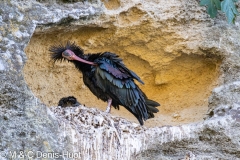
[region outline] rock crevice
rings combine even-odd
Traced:
[[[239,159],[239,114],[240,102],[239,41],[238,18],[235,26],[229,26],[221,15],[215,19],[210,19],[206,13],[204,7],[200,7],[197,1],[170,0],[167,4],[164,0],[130,1],[123,0],[68,3],[59,3],[43,1],[3,1],[0,5],[0,144],[0,159],[15,159],[28,158],[30,152],[34,159],[38,158],[36,153],[49,153],[48,159],[51,153],[76,152],[82,153],[80,159],[97,159],[101,158],[112,159],[215,159]],[[120,54],[129,68],[135,68],[138,75],[144,79],[146,85],[140,87],[153,99],[157,99],[162,105],[160,115],[148,122],[150,126],[160,126],[152,128],[142,127],[134,123],[121,118],[104,115],[101,111],[81,106],[73,109],[65,108],[65,113],[55,112],[56,107],[49,110],[47,106],[56,105],[58,100],[64,96],[77,95],[80,102],[89,106],[104,105],[96,100],[86,101],[92,95],[81,82],[81,75],[76,72],[67,72],[66,67],[73,68],[67,64],[57,64],[53,67],[48,58],[48,46],[67,40],[71,40],[82,46],[86,52],[94,52],[109,51]],[[122,109],[112,114],[125,113]],[[70,86],[62,86],[68,82],[72,82]],[[166,124],[178,126],[161,126]],[[205,121],[201,119],[207,114]],[[69,95],[62,95],[63,91]],[[107,153],[116,153],[108,156]],[[71,90],[74,86],[77,90]],[[53,84],[55,89],[50,88]],[[51,95],[51,99],[46,98]],[[80,112],[75,112],[76,108]],[[130,117],[125,117],[133,121]]]

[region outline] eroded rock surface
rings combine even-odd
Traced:
[[[74,3],[23,1],[11,0],[0,3],[0,109],[0,159],[18,159],[23,158],[21,153],[25,153],[25,158],[32,155],[35,160],[42,153],[62,153],[66,150],[70,153],[78,152],[83,153],[79,159],[98,159],[102,158],[111,159],[216,159],[240,159],[239,141],[240,79],[239,22],[237,18],[236,25],[228,25],[223,15],[219,15],[218,19],[209,19],[204,7],[200,7],[197,1],[171,0],[167,2],[162,0],[137,1],[129,1],[125,0],[80,2]],[[66,64],[56,64],[55,69],[51,67],[52,63],[45,63],[48,59],[47,50],[50,45],[65,40],[74,40],[88,52],[111,51],[120,54],[130,68],[136,67],[136,72],[143,78],[146,83],[142,88],[153,99],[157,99],[162,105],[161,112],[155,120],[148,121],[149,126],[172,124],[190,123],[177,126],[167,126],[151,128],[143,127],[123,119],[107,115],[96,109],[86,108],[82,106],[75,108],[51,108],[53,112],[46,107],[46,105],[53,105],[62,97],[86,91],[78,97],[80,102],[95,106],[97,101],[91,98],[92,104],[83,100],[89,98],[90,94],[84,86],[79,82],[81,75],[66,72]],[[68,90],[59,88],[68,82],[79,83]],[[63,83],[57,83],[57,80],[62,78]],[[15,151],[17,157],[11,157]],[[75,87],[79,86],[77,90],[70,90]],[[64,92],[72,94],[60,95]],[[69,82],[66,76],[71,77]],[[48,100],[48,95],[53,97]],[[50,87],[54,84],[54,89]],[[61,90],[56,95],[57,90]],[[48,159],[52,159],[49,154]],[[55,96],[59,93],[60,97]]]
[[[149,98],[161,103],[160,111],[155,118],[147,121],[145,125],[150,127],[168,125],[176,125],[202,121],[205,116],[208,109],[208,99],[214,87],[219,83],[220,69],[220,65],[222,61],[219,51],[213,52],[204,51],[200,49],[198,40],[207,35],[202,30],[205,24],[201,23],[205,17],[187,17],[185,18],[195,18],[199,21],[195,29],[180,21],[185,12],[183,12],[175,17],[172,17],[166,13],[170,12],[171,8],[176,5],[174,1],[169,2],[165,12],[162,8],[160,0],[156,5],[160,9],[154,13],[150,10],[151,2],[142,4],[137,2],[128,3],[126,2],[121,2],[123,6],[119,6],[118,9],[110,10],[105,10],[101,16],[85,20],[81,19],[78,21],[67,22],[52,28],[38,27],[25,51],[29,59],[24,68],[24,76],[29,86],[36,96],[48,106],[56,105],[58,100],[63,96],[73,95],[77,97],[83,104],[105,110],[106,104],[95,97],[83,83],[81,77],[83,76],[75,69],[73,65],[66,63],[51,63],[48,50],[50,46],[60,43],[66,43],[67,40],[74,41],[84,49],[85,53],[109,51],[118,54],[129,68],[138,74],[145,83],[145,85],[139,85]],[[135,117],[122,107],[118,110],[112,110],[112,114],[124,117],[134,122],[137,122]],[[200,12],[204,16],[205,10],[201,7],[195,9]],[[174,9],[170,14],[176,14]],[[163,17],[168,18],[166,21],[162,20]],[[171,24],[169,21],[175,21]],[[151,16],[153,14],[157,16]]]

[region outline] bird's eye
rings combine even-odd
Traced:
[[[62,51],[62,56],[65,57],[69,57],[70,56],[69,52],[65,51],[63,53]]]

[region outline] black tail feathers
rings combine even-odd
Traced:
[[[160,111],[155,107],[157,107],[161,105],[159,103],[149,99],[146,100],[146,101],[148,113],[148,118],[154,118],[154,114],[152,113],[156,113]]]

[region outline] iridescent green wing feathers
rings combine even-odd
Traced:
[[[142,83],[143,83],[140,79],[135,73],[130,70],[126,68],[122,61],[118,56],[114,54],[109,52],[106,52],[101,55],[94,61],[98,66],[99,67],[93,68],[97,82],[98,87],[99,87],[105,92],[115,101],[128,108],[129,112],[130,111],[136,116],[140,123],[144,123],[142,121],[143,118],[144,120],[148,119],[148,114],[145,102],[145,96],[144,94],[135,83],[133,79],[135,79]]]

